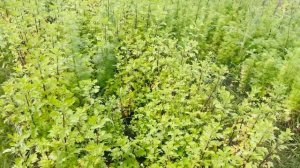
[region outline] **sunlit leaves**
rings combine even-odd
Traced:
[[[271,160],[278,159],[278,151],[286,148],[286,142],[290,141],[292,134],[290,130],[283,131],[278,128],[278,122],[287,121],[290,113],[299,110],[299,79],[297,75],[299,68],[299,42],[297,41],[299,25],[298,13],[288,1],[277,7],[275,1],[260,5],[258,0],[236,2],[231,0],[219,1],[176,0],[172,1],[154,0],[150,1],[106,0],[101,1],[91,0],[80,1],[72,0],[52,2],[48,0],[10,1],[0,1],[0,83],[5,93],[0,98],[1,116],[1,136],[10,133],[3,141],[10,139],[10,145],[5,144],[5,152],[14,155],[14,167],[207,167],[247,167],[272,166]]]

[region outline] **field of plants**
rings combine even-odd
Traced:
[[[245,168],[268,167],[298,168],[300,164],[300,0],[295,0],[0,0],[0,168],[32,168],[102,168],[107,167],[136,168],[140,167],[161,168],[202,168]]]

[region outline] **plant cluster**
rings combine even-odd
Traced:
[[[278,0],[205,0],[80,0],[1,0],[0,5],[0,106],[1,110],[0,135],[0,161],[4,167],[146,167],[272,167],[280,157],[280,151],[287,149],[287,144],[293,141],[293,134],[298,131],[298,123],[300,107],[300,77],[298,73],[300,69],[300,4],[297,0],[285,2]]]

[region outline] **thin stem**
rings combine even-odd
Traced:
[[[151,9],[150,3],[148,4],[148,8],[147,21],[147,28],[149,28],[150,23]]]
[[[31,107],[28,97],[29,94],[27,93],[25,96],[26,101],[28,108],[28,109],[30,113],[31,120],[34,126],[36,127],[36,123],[35,123],[32,110],[29,108]]]
[[[134,28],[136,29],[137,28],[138,20],[138,14],[137,10],[138,6],[137,8],[137,3],[135,3],[135,19]]]

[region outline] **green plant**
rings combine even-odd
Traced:
[[[280,165],[280,156],[284,157],[288,147],[296,142],[297,136],[293,136],[298,129],[300,80],[296,77],[299,70],[299,3],[295,1],[284,2],[275,0],[266,1],[252,0],[239,1],[227,0],[222,1],[180,0],[122,0],[118,1],[110,0],[97,1],[93,0],[58,0],[54,1],[44,0],[2,0],[0,4],[0,96],[1,117],[0,128],[1,152],[0,161],[8,167],[269,167]]]

